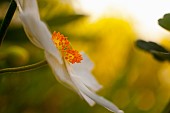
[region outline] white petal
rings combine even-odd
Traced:
[[[83,58],[82,62],[80,63],[74,64],[70,64],[73,69],[75,72],[78,77],[79,75],[79,77],[85,85],[89,88],[94,91],[97,91],[102,88],[102,85],[99,84],[95,78],[91,73],[91,71],[94,66],[94,65],[88,57],[84,52],[81,52],[81,54]]]
[[[85,70],[83,69],[91,71],[93,69],[94,65],[94,64],[84,52],[80,52],[81,56],[82,54],[83,60],[82,59],[81,63],[71,64],[74,69],[81,70]]]
[[[47,52],[45,52],[45,55],[46,59],[50,66],[57,80],[67,87],[79,94],[81,97],[81,95],[74,83],[72,81],[69,74],[68,75],[68,71],[66,69],[64,61],[62,64],[58,62],[58,60],[53,56],[49,53]]]
[[[70,76],[69,76],[67,71],[64,65],[64,63],[60,64],[56,58],[49,53],[47,52],[45,52],[45,56],[47,61],[51,67],[54,73],[56,78],[60,81],[68,84],[71,85],[73,84],[70,78]]]
[[[22,22],[24,29],[30,41],[36,46],[42,49],[43,49],[43,47],[41,43],[35,38],[34,33],[35,32],[33,27],[32,29],[33,26],[31,26],[30,22],[31,24],[31,18],[29,22],[29,20],[27,20],[31,17],[27,16],[24,16],[27,14],[20,14],[20,18]]]
[[[37,2],[37,0],[24,0],[24,5],[23,3],[24,7],[24,12],[29,12],[34,16],[37,18],[39,18],[39,12]]]
[[[23,0],[15,0],[16,3],[19,11],[20,12],[24,11],[23,10]]]
[[[31,13],[34,17],[39,18],[40,18],[38,7],[37,2],[37,0],[15,0],[19,9],[20,12],[23,13]]]
[[[100,96],[98,96],[98,95],[87,88],[86,85],[85,85],[80,77],[81,76],[77,76],[72,67],[67,63],[66,62],[66,66],[68,70],[68,74],[69,73],[72,80],[75,85],[79,90],[81,93],[82,94],[83,92],[83,96],[86,95],[85,99],[90,105],[89,100],[90,99],[91,99],[90,101],[92,100],[97,103],[103,106],[109,110],[116,113],[123,113],[123,112],[122,110],[118,110],[120,109],[115,105],[109,101]],[[89,99],[86,98],[88,97]]]
[[[84,93],[84,95],[85,95],[97,103],[103,106],[109,110],[116,113],[125,113],[121,110],[119,110],[119,108],[115,105],[109,101],[100,96],[99,96],[96,94],[90,91],[82,82],[78,77],[73,75],[72,77],[71,77],[73,81],[82,93]]]
[[[81,94],[86,101],[90,106],[94,106],[95,104],[96,103],[82,92],[80,91]]]
[[[101,86],[93,76],[91,73],[91,72],[85,70],[83,71],[75,71],[76,74],[87,87],[91,89],[90,90],[94,91],[95,92],[101,89],[102,88],[102,84]]]
[[[36,38],[33,37],[31,32],[30,29],[32,28],[28,28],[31,26],[27,26],[25,19],[26,17],[30,17],[31,16],[37,18],[35,19],[39,19],[39,18],[39,14],[36,0],[15,0],[17,4],[19,11],[21,20],[24,26],[24,29],[31,42],[38,47],[42,49],[43,49],[42,45],[38,42]],[[35,16],[35,11],[36,13],[37,16]]]
[[[44,49],[53,55],[58,59],[60,63],[62,63],[61,56],[59,51],[55,46],[52,40],[51,39],[51,34],[44,22],[43,22],[39,19],[34,17],[34,16],[29,13],[28,14],[26,13],[20,13],[20,18],[22,22],[27,35],[32,42],[34,44],[39,47]]]

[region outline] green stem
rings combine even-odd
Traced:
[[[0,30],[0,46],[2,44],[4,37],[7,31],[7,29],[11,21],[17,6],[16,2],[13,0],[11,0],[11,2],[5,17],[1,25]]]
[[[41,61],[37,63],[25,66],[18,67],[14,68],[10,68],[0,69],[0,74],[7,73],[13,73],[20,72],[27,71],[38,68],[47,64],[47,62],[48,61],[44,60],[42,61]]]

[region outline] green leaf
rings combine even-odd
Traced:
[[[149,42],[151,41],[147,42],[142,40],[137,40],[136,42],[136,46],[139,47],[139,48],[149,52],[153,50],[155,51],[164,52],[168,52],[165,48],[158,44],[154,42]]]
[[[154,58],[159,61],[166,61],[166,60],[170,61],[170,52],[160,45],[154,42],[148,42],[141,40],[137,40],[136,42],[136,46],[141,49],[153,55]]]
[[[165,29],[169,31],[170,31],[170,13],[166,14],[163,16],[164,17],[158,20],[158,24]]]
[[[151,51],[151,52],[155,58],[160,60],[161,61],[165,61],[166,60],[170,61],[170,53],[169,52],[167,53],[156,51]]]

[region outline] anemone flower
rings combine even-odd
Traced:
[[[51,34],[45,23],[41,21],[36,0],[15,0],[17,4],[19,12],[20,19],[23,25],[25,31],[30,41],[35,45],[40,48],[44,50],[45,55],[46,59],[52,70],[56,78],[65,85],[69,87],[79,94],[82,98],[83,98],[92,106],[96,103],[97,103],[103,106],[109,110],[116,113],[123,113],[123,111],[118,109],[115,105],[102,97],[97,95],[95,92],[99,90],[102,86],[98,83],[91,73],[91,71],[93,68],[93,64],[88,57],[89,56],[86,56],[84,52],[79,53],[77,50],[73,49],[70,43],[66,37],[58,32],[53,32],[53,34]]]

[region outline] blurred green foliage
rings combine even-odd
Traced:
[[[169,31],[170,29],[170,14],[166,14],[163,16],[164,17],[158,20],[158,24],[165,29]]]
[[[141,49],[153,55],[154,58],[159,61],[167,61],[165,60],[169,61],[170,59],[170,55],[169,51],[165,49],[165,48],[158,44],[154,42],[148,42],[141,40],[137,40],[136,42],[136,46]]]
[[[48,25],[52,33],[54,30],[59,31],[69,38],[74,48],[85,51],[95,63],[95,67],[93,73],[97,80],[105,87],[98,93],[101,95],[112,101],[127,113],[161,113],[168,101],[170,96],[170,66],[168,62],[161,63],[154,60],[151,55],[140,51],[134,47],[134,42],[136,38],[136,35],[131,25],[128,21],[117,18],[102,18],[94,22],[90,22],[87,15],[76,14],[70,5],[56,0],[38,0],[41,17]],[[41,68],[27,72],[3,74],[0,78],[0,113],[110,113],[106,109],[98,105],[91,107],[84,101],[79,98],[77,94],[66,88],[55,79],[48,65]],[[0,68],[13,67],[35,63],[40,60],[44,59],[44,52],[30,43],[21,25],[17,20],[17,12],[13,20],[13,24],[11,24],[4,41],[0,49]],[[162,44],[166,46],[170,43],[170,40],[163,40]],[[4,4],[6,1],[2,0],[0,4]]]
[[[143,40],[140,40],[140,39],[136,41],[136,46],[141,49],[153,55],[154,58],[159,61],[169,61],[170,59],[170,53],[167,49],[160,45],[154,42],[148,41],[150,42],[147,42]],[[170,14],[166,14],[163,16],[164,17],[158,20],[158,24],[165,29],[169,31],[170,29]]]

